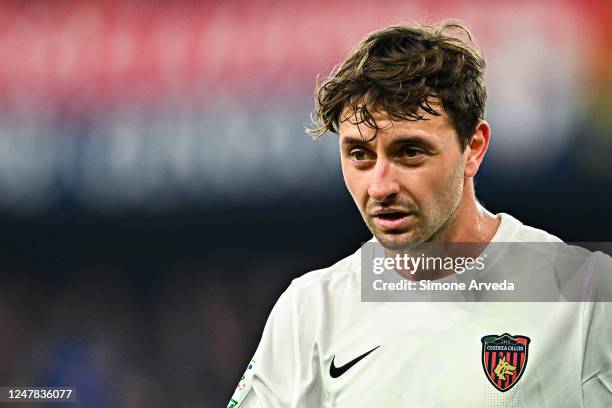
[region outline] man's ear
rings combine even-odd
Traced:
[[[474,134],[466,147],[466,163],[464,171],[464,178],[471,178],[475,176],[481,164],[489,145],[490,137],[490,125],[485,121],[483,120],[478,123]]]

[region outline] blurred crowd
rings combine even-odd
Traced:
[[[3,269],[3,283],[0,292],[0,326],[3,330],[0,352],[0,384],[18,386],[39,385],[76,387],[79,407],[214,407],[227,402],[243,367],[248,363],[268,312],[281,290],[280,284],[298,270],[295,259],[279,258],[272,264],[261,257],[245,253],[244,261],[220,260],[155,268],[154,277],[145,269],[129,271],[129,267],[104,263],[91,263],[63,270],[60,277],[39,278],[37,274],[17,266]],[[279,274],[285,271],[284,276],[270,276],[272,271]],[[249,265],[248,259],[258,267]]]

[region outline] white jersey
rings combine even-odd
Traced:
[[[612,407],[612,303],[594,302],[483,303],[469,302],[361,302],[360,277],[360,256],[358,251],[328,268],[308,273],[292,282],[276,303],[267,321],[261,341],[228,407],[384,407],[449,408],[466,407],[517,408],[578,407],[597,408]],[[557,238],[543,231],[526,226],[507,214],[500,214],[501,224],[492,241],[507,242],[561,242]],[[607,262],[610,258],[598,252],[599,261]]]

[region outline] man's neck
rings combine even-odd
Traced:
[[[465,183],[463,195],[459,205],[447,223],[431,241],[442,243],[488,243],[493,238],[499,227],[501,220],[485,208],[477,201],[474,191],[473,182],[470,180]]]

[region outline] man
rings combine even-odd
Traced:
[[[612,332],[610,309],[604,303],[545,303],[369,302],[362,302],[362,255],[359,251],[328,268],[309,273],[293,281],[270,313],[260,344],[227,407],[607,407],[612,406],[612,348],[606,334]],[[396,26],[369,34],[318,88],[315,133],[338,132],[343,178],[368,228],[389,255],[409,252],[425,243],[479,243],[483,245],[498,242],[561,242],[557,237],[524,225],[508,214],[491,214],[476,199],[473,181],[490,143],[490,126],[484,119],[486,95],[483,58],[466,28],[456,23],[437,26]],[[453,270],[440,269],[402,274],[407,280],[442,282],[458,278]],[[520,271],[528,257],[513,257]],[[607,261],[589,257],[589,267]]]

